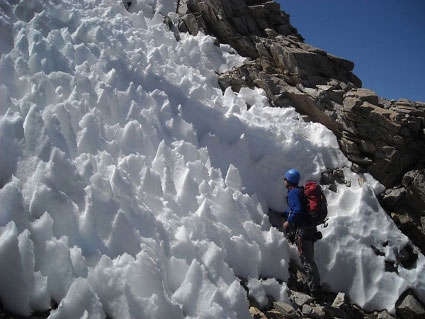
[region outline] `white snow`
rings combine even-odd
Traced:
[[[268,208],[285,210],[285,190],[281,179],[285,171],[293,167],[301,170],[302,180],[319,179],[321,171],[342,166],[351,186],[339,185],[337,194],[327,190],[330,212],[329,226],[323,230],[324,238],[316,244],[316,257],[323,284],[334,291],[346,292],[355,302],[368,309],[387,309],[393,312],[396,299],[406,288],[413,288],[420,298],[425,299],[424,256],[420,254],[414,269],[398,268],[398,273],[385,271],[385,261],[397,262],[394,254],[408,242],[382,210],[375,196],[381,188],[371,176],[364,176],[365,184],[358,183],[360,176],[349,171],[350,164],[339,149],[335,136],[322,125],[303,122],[293,109],[271,109],[262,90],[242,89],[238,95],[228,89],[223,94],[217,84],[217,73],[241,63],[243,59],[226,45],[216,46],[211,36],[180,34],[180,42],[162,21],[167,14],[175,21],[176,0],[133,0],[129,13],[120,0],[66,0],[60,1],[23,0],[0,2],[0,272],[0,298],[6,308],[21,315],[48,308],[52,298],[60,305],[50,313],[50,318],[191,318],[249,318],[247,295],[240,280],[246,280],[252,296],[265,305],[268,296],[286,301],[289,259],[296,258],[295,251],[280,232],[271,227],[265,213]],[[383,253],[375,255],[372,245]]]

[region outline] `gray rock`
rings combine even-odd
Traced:
[[[388,189],[383,193],[382,198],[381,200],[384,205],[388,207],[392,207],[397,204],[400,200],[402,200],[406,193],[406,189],[403,187],[394,187],[396,188]]]
[[[313,306],[305,304],[302,308],[302,314],[307,317],[310,318],[320,319],[321,318],[326,318],[326,313],[324,307],[320,305],[317,305]]]
[[[314,298],[312,296],[299,292],[295,291],[291,291],[289,295],[289,297],[292,302],[299,307],[301,307],[305,304],[313,302]]]
[[[425,169],[420,170],[414,170],[407,172],[404,176],[402,181],[402,185],[406,188],[406,196],[407,201],[413,202],[417,208],[417,212],[424,216],[425,216]]]
[[[425,309],[423,305],[419,302],[415,296],[412,291],[407,291],[400,299],[396,304],[396,313],[398,318],[405,319],[421,319],[425,318]]]
[[[339,292],[334,300],[332,304],[332,307],[336,308],[340,308],[347,303],[345,293]]]
[[[279,301],[273,303],[274,307],[274,308],[278,310],[284,317],[284,318],[293,319],[298,318],[298,316],[294,308],[290,305],[286,303]]]

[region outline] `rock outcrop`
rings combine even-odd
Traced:
[[[406,231],[413,228],[402,224],[405,219],[399,216],[409,215],[407,222],[416,225],[412,240],[425,253],[425,231],[421,222],[425,216],[425,160],[424,156],[425,142],[425,103],[411,101],[403,99],[391,100],[379,97],[374,91],[362,87],[361,80],[353,73],[354,63],[338,57],[305,43],[302,37],[290,23],[288,15],[280,10],[280,6],[273,1],[259,0],[179,0],[178,11],[181,17],[179,30],[196,34],[200,31],[213,36],[221,43],[227,43],[237,50],[239,54],[248,58],[246,63],[219,77],[219,83],[223,90],[230,86],[236,93],[242,87],[260,87],[266,92],[272,104],[277,107],[294,107],[309,120],[320,122],[334,132],[344,153],[354,163],[352,169],[361,172],[369,172],[388,189],[381,197],[383,205],[391,215],[400,222],[400,229]]]

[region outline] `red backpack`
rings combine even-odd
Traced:
[[[325,225],[326,228],[327,214],[328,213],[327,206],[327,201],[325,196],[321,188],[320,184],[314,181],[309,180],[311,181],[307,181],[303,187],[301,187],[301,191],[303,195],[303,203],[305,212],[307,212],[311,219],[314,225],[326,224]]]

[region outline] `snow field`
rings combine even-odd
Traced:
[[[249,318],[247,297],[239,278],[246,280],[253,296],[263,305],[268,295],[285,300],[289,260],[295,251],[276,229],[270,228],[265,212],[268,207],[284,210],[286,197],[281,177],[288,168],[297,167],[304,179],[318,178],[324,169],[351,165],[338,148],[336,138],[322,125],[303,122],[293,109],[272,109],[261,90],[242,89],[237,95],[229,89],[222,93],[217,84],[217,74],[242,62],[229,46],[215,46],[212,37],[181,34],[179,42],[163,22],[163,15],[169,13],[173,20],[176,3],[171,1],[134,1],[128,13],[120,1],[64,1],[60,2],[26,1],[0,4],[0,75],[0,257],[0,285],[0,296],[5,308],[22,315],[49,308],[51,298],[60,304],[51,314],[51,318],[188,318]],[[353,300],[370,309],[386,308],[392,311],[398,295],[411,286],[424,298],[425,292],[423,276],[424,258],[420,255],[416,269],[400,269],[399,274],[384,272],[384,260],[395,260],[394,252],[408,241],[388,219],[373,194],[379,187],[371,177],[362,187],[357,182],[358,176],[345,169],[346,177],[352,180],[352,187],[339,186],[338,193],[327,191],[330,207],[330,226],[323,229],[324,239],[317,244],[317,260],[323,282],[333,289],[347,292]],[[383,256],[374,255],[371,245],[383,251]]]

